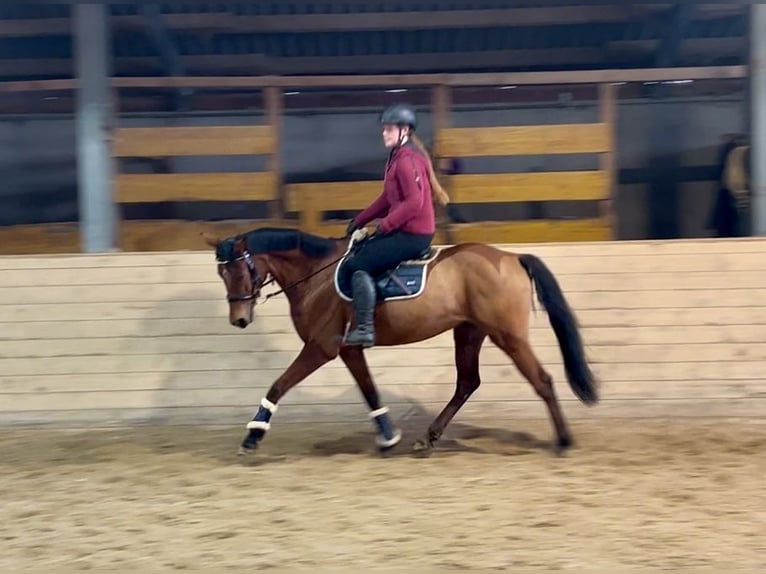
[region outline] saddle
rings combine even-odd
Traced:
[[[395,268],[387,270],[373,277],[376,288],[377,302],[412,299],[422,294],[426,286],[428,264],[437,257],[441,249],[440,247],[429,246],[414,258],[399,263]],[[336,268],[334,280],[336,291],[341,298],[347,301],[352,301],[351,289],[341,289],[339,281],[339,274],[342,267],[350,253],[350,249]]]

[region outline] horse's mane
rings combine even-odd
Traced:
[[[337,246],[336,240],[327,238],[288,228],[260,228],[222,241],[217,250],[217,258],[222,261],[233,260],[234,247],[239,240],[245,239],[248,250],[253,254],[262,254],[274,252],[287,251],[297,249],[302,253],[311,258],[322,258],[331,254]]]

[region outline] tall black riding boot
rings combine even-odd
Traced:
[[[345,343],[350,346],[373,347],[375,342],[374,321],[374,312],[376,300],[375,284],[369,274],[363,271],[356,271],[351,278],[353,303],[356,319],[356,327],[348,333]]]

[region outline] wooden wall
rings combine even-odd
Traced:
[[[243,332],[228,325],[223,286],[217,277],[212,252],[179,252],[12,257],[0,257],[0,425],[47,424],[58,426],[204,422],[245,425],[267,388],[293,357],[299,346],[283,298],[276,298],[259,308],[256,323]],[[543,311],[533,318],[534,347],[553,374],[568,417],[764,415],[766,405],[766,239],[556,244],[515,246],[515,250],[533,252],[544,258],[556,273],[582,323],[588,351],[603,382],[603,403],[591,409],[578,404],[564,380],[559,352]],[[396,418],[436,412],[452,394],[454,375],[450,334],[402,348],[376,348],[367,353],[375,376]],[[314,374],[285,399],[274,422],[366,420],[366,407],[339,359]],[[489,343],[482,355],[483,386],[463,410],[462,419],[547,417],[544,406],[502,353]]]

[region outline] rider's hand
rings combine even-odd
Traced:
[[[345,237],[350,237],[355,230],[359,228],[358,227],[354,220],[355,219],[351,219],[348,224],[347,226],[346,233]]]

